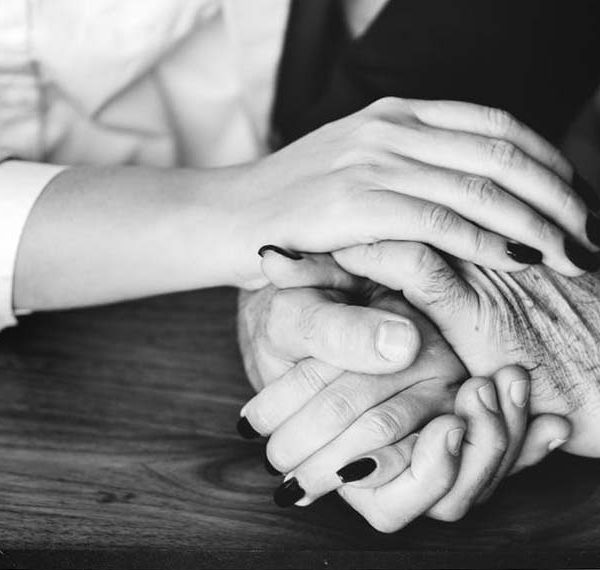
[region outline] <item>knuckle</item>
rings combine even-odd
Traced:
[[[523,152],[511,142],[501,139],[493,139],[487,145],[486,151],[492,163],[504,170],[513,169],[519,166],[523,160]]]
[[[429,204],[429,203],[423,206],[422,217],[424,227],[428,228],[437,233],[446,234],[454,230],[457,225],[458,221],[457,215],[447,208],[437,204]]]
[[[559,208],[561,212],[572,212],[578,209],[585,210],[581,200],[572,189],[565,185],[564,185],[562,189]]]
[[[361,424],[362,430],[371,435],[378,444],[384,445],[387,443],[399,440],[403,434],[404,419],[402,418],[400,413],[383,407],[370,411],[364,414]]]
[[[548,244],[555,240],[556,236],[556,231],[554,226],[547,220],[541,217],[535,216],[535,219],[531,220],[531,225],[528,227],[532,228],[533,234],[537,242],[545,244]]]
[[[370,104],[366,109],[367,111],[376,116],[378,116],[382,113],[385,113],[399,109],[403,104],[404,100],[400,98],[391,96],[387,96],[379,99]]]
[[[434,254],[430,247],[424,244],[415,242],[414,244],[411,244],[410,248],[407,252],[408,267],[410,268],[410,273],[417,275],[429,274],[435,265],[434,258]]]
[[[512,133],[518,125],[518,122],[513,115],[506,111],[498,108],[488,107],[486,110],[487,120],[490,130],[499,136],[506,136]]]
[[[362,251],[364,260],[369,265],[384,265],[387,255],[387,248],[383,242],[377,242],[370,244],[368,244],[362,247]]]
[[[492,205],[499,202],[502,192],[500,188],[489,178],[464,175],[459,185],[463,188],[465,200],[469,202],[476,202],[482,205]]]
[[[328,417],[332,418],[336,425],[345,425],[352,420],[358,415],[355,402],[353,397],[354,395],[353,391],[339,389],[327,391],[323,393],[323,397],[321,403],[323,413]]]
[[[309,361],[303,361],[297,365],[300,379],[305,385],[311,393],[317,393],[326,387],[327,383],[323,376],[313,362]]]
[[[475,227],[473,235],[473,252],[474,256],[478,257],[482,257],[487,252],[488,248],[488,234],[484,231],[476,227]]]

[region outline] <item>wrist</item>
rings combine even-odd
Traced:
[[[261,214],[260,204],[253,191],[252,164],[198,171],[192,173],[193,200],[191,209],[184,205],[181,228],[182,249],[188,251],[191,258],[188,262],[197,287],[232,286],[244,289],[257,289],[266,285],[267,281],[262,272],[258,250],[262,245],[262,235],[266,226]]]

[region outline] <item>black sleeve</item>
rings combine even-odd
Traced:
[[[393,96],[424,99],[450,99],[474,102],[506,109],[554,142],[561,138],[572,119],[600,82],[600,0],[390,0],[364,36],[347,44],[341,53],[320,100],[301,116],[284,136],[289,141],[324,123],[351,113],[384,96]]]

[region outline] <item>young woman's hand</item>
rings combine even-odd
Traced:
[[[353,245],[386,240],[406,240],[426,243],[455,256],[496,270],[515,271],[542,262],[565,275],[575,276],[598,265],[595,253],[600,245],[600,220],[588,212],[586,205],[570,185],[574,173],[565,159],[546,141],[502,111],[459,102],[401,100],[388,97],[355,114],[324,126],[263,160],[242,169],[238,183],[233,184],[230,203],[235,211],[234,237],[239,254],[238,284],[250,287],[259,284],[255,252],[261,245],[273,243],[299,251],[326,252]]]

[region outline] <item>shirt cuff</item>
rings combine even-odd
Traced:
[[[20,239],[29,214],[42,191],[53,178],[67,167],[61,166],[16,160],[8,160],[0,165],[0,329],[16,324],[16,320],[13,308],[13,288],[15,265]],[[19,311],[20,315],[29,311]]]

